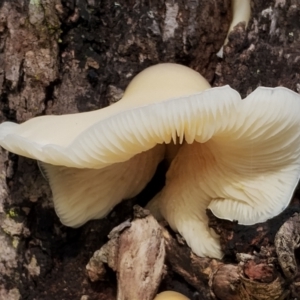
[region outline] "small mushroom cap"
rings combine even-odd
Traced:
[[[164,291],[164,292],[157,294],[157,296],[153,299],[156,300],[191,300],[182,294],[174,291]]]

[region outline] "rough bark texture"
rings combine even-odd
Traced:
[[[89,277],[92,281],[105,280],[105,263],[118,274],[118,283],[117,300],[132,299],[152,299],[157,291],[161,279],[167,274],[175,273],[181,276],[196,292],[178,287],[182,293],[194,299],[208,300],[212,299],[231,300],[250,300],[285,299],[291,297],[298,297],[297,288],[299,284],[296,280],[291,282],[298,274],[298,270],[294,250],[299,247],[299,213],[295,214],[282,225],[275,238],[275,246],[261,247],[260,252],[251,255],[246,253],[237,253],[235,261],[225,263],[215,259],[196,257],[180,238],[174,238],[166,228],[161,227],[148,212],[136,207],[135,212],[135,218],[131,223],[127,221],[115,228],[109,236],[110,240],[99,250],[94,255],[87,266]],[[276,268],[277,258],[284,275]]]
[[[95,252],[87,267],[89,278],[93,281],[106,279],[102,274],[106,273],[104,262],[117,273],[118,284],[117,291],[117,300],[126,300],[137,299],[152,300],[156,294],[164,273],[164,266],[166,254],[162,228],[150,213],[150,212],[135,205],[134,219],[131,223],[126,221],[113,230],[109,235],[110,240],[100,250]]]
[[[133,76],[148,66],[161,62],[175,62],[187,65],[202,73],[214,86],[229,84],[244,96],[260,85],[271,86],[282,85],[300,93],[300,0],[252,0],[252,16],[247,31],[240,25],[230,37],[222,61],[215,56],[225,38],[230,18],[230,0],[178,0],[153,1],[131,0],[114,1],[104,0],[0,0],[0,119],[21,122],[38,115],[88,111],[100,108],[120,99],[124,89]],[[35,162],[0,150],[0,299],[10,300],[21,299],[116,299],[116,274],[107,268],[104,281],[91,282],[87,277],[85,267],[94,252],[107,242],[107,235],[116,226],[131,217],[134,200],[121,203],[106,219],[90,222],[78,230],[62,226],[54,213],[49,186],[40,174]],[[299,210],[299,201],[295,200],[284,214],[273,221],[252,227],[245,227],[211,218],[211,224],[221,235],[223,248],[226,254],[225,260],[221,263],[204,259],[196,279],[194,256],[187,254],[177,259],[184,259],[183,266],[170,251],[167,261],[168,270],[158,290],[175,289],[194,299],[278,299],[299,299],[299,252],[291,258],[293,250],[299,243],[296,217],[286,225],[288,234],[293,237],[293,245],[287,245],[283,254],[277,245],[287,244],[279,238],[283,232],[278,232],[275,249],[274,238],[281,225]],[[151,186],[134,201],[144,201],[156,192]],[[285,278],[291,267],[294,279]],[[189,251],[185,245],[177,246],[184,251]],[[284,267],[283,260],[289,261],[290,265]]]

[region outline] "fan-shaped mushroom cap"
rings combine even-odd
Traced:
[[[189,298],[188,298],[182,294],[174,291],[166,291],[161,293],[160,293],[153,299],[156,300],[189,300]]]
[[[65,225],[77,227],[89,220],[104,217],[120,200],[132,197],[139,193],[150,180],[154,173],[159,162],[163,159],[165,151],[164,144],[177,139],[176,127],[178,122],[175,104],[178,100],[170,99],[197,93],[210,87],[207,81],[198,73],[184,66],[173,64],[161,64],[147,69],[135,77],[126,90],[123,98],[117,103],[109,107],[92,112],[59,116],[45,116],[32,119],[20,125],[10,122],[6,122],[0,125],[0,145],[10,151],[14,153],[39,160],[41,168],[50,182],[56,211],[61,220]],[[183,139],[183,127],[181,130],[181,139]]]
[[[166,184],[162,191],[155,197],[150,207],[157,207],[173,229],[179,231],[196,254],[200,256],[223,257],[218,240],[215,235],[207,226],[206,208],[210,208],[216,216],[223,219],[236,220],[241,224],[249,225],[265,221],[281,213],[289,203],[299,179],[300,169],[300,95],[284,88],[264,88],[260,87],[242,101],[237,94],[232,94],[227,98],[230,89],[226,88],[215,102],[205,102],[210,105],[203,109],[197,125],[198,130],[195,136],[195,142],[191,144],[184,144],[171,164],[166,176]],[[207,107],[214,107],[214,111],[207,112]],[[209,94],[213,89],[202,94]]]

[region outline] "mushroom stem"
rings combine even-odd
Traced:
[[[160,212],[174,230],[179,232],[185,239],[188,244],[198,256],[205,256],[218,258],[222,258],[223,255],[221,250],[218,236],[208,226],[208,218],[206,214],[206,209],[214,195],[214,193],[210,186],[214,184],[209,180],[218,181],[215,172],[219,172],[214,152],[210,148],[210,141],[203,144],[195,142],[190,145],[185,143],[181,148],[172,163],[166,177],[166,186],[156,198],[154,202],[159,203]]]
[[[251,14],[251,5],[250,0],[232,0],[231,4],[232,10],[232,20],[229,27],[228,32],[223,45],[217,54],[218,57],[223,58],[223,50],[224,46],[228,43],[228,38],[230,34],[233,30],[236,25],[242,22],[246,23],[245,24],[245,27],[247,27]]]

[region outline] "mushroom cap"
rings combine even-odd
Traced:
[[[216,111],[207,113],[199,113],[197,129],[193,144],[185,143],[179,150],[166,175],[166,184],[162,191],[154,198],[149,208],[153,207],[157,216],[157,206],[162,215],[168,222],[172,228],[183,235],[188,244],[197,255],[221,258],[222,254],[218,239],[208,227],[208,221],[205,210],[209,208],[217,217],[231,221],[236,220],[239,224],[250,225],[263,222],[281,213],[288,205],[299,180],[300,172],[300,95],[285,88],[267,88],[259,87],[245,99],[241,101],[240,97],[234,94],[223,104],[223,100],[227,93],[227,87],[214,104],[207,101],[208,107],[215,107]],[[202,93],[202,95],[215,91],[211,89]]]
[[[158,294],[157,295],[154,299],[155,300],[189,300],[189,298],[188,298],[182,294],[174,291],[165,291]]]
[[[109,107],[92,112],[59,116],[43,116],[32,119],[20,125],[9,122],[5,122],[0,125],[0,145],[12,152],[38,160],[42,171],[49,181],[52,191],[55,209],[62,223],[69,226],[78,227],[89,220],[103,217],[109,213],[113,207],[123,199],[131,198],[139,193],[151,179],[159,162],[163,159],[165,151],[164,142],[170,142],[172,137],[176,140],[176,131],[171,128],[167,133],[163,127],[163,122],[171,122],[166,126],[171,127],[177,122],[172,115],[165,119],[165,115],[177,109],[172,105],[165,104],[171,99],[194,94],[210,87],[207,81],[198,73],[184,66],[173,64],[162,64],[148,68],[133,79],[126,90],[123,98],[117,103]],[[168,152],[168,154],[176,153],[176,149]]]
[[[282,87],[274,88],[259,87],[242,101],[239,95],[232,95],[234,98],[226,99],[227,103],[222,106],[221,101],[215,104],[217,108],[210,116],[197,126],[199,130],[194,137],[195,143],[181,147],[167,174],[167,184],[184,172],[184,168],[188,165],[187,157],[191,155],[195,159],[190,161],[190,177],[197,178],[196,174],[202,174],[195,186],[202,184],[199,194],[206,194],[210,202],[208,207],[218,217],[232,221],[237,220],[240,224],[249,225],[265,221],[281,213],[289,204],[300,177],[300,95],[288,89]],[[198,162],[197,154],[204,161]],[[201,94],[213,92],[214,88]],[[247,204],[242,208],[239,203]],[[227,92],[223,91],[223,99]],[[178,163],[181,158],[184,163]],[[180,178],[178,184],[174,186],[179,187]],[[201,164],[198,169],[196,164]],[[250,211],[257,212],[252,214]],[[213,103],[209,103],[214,107]]]
[[[167,63],[150,67],[139,74],[133,79],[126,90],[123,98],[118,102],[108,107],[91,112],[56,116],[44,116],[33,118],[20,125],[10,122],[3,122],[0,127],[0,145],[11,152],[47,163],[55,165],[80,168],[102,168],[117,162],[127,161],[136,154],[149,150],[159,143],[170,142],[172,137],[176,140],[176,131],[170,128],[168,132],[164,132],[168,128],[158,128],[165,125],[159,124],[164,118],[167,123],[166,109],[176,110],[175,102],[169,99],[191,95],[209,88],[209,83],[198,73],[182,65]],[[170,115],[170,127],[177,121]],[[151,119],[147,117],[151,114]]]

